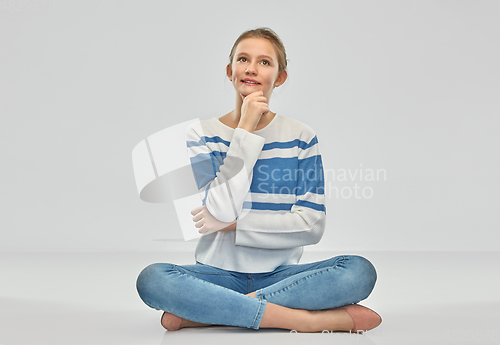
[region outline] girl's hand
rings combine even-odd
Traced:
[[[213,217],[204,205],[196,208],[191,211],[191,214],[194,216],[193,219],[196,228],[199,228],[198,232],[202,234],[209,234],[218,231],[227,231],[236,230],[236,220],[232,222],[222,222]]]
[[[256,91],[246,96],[240,95],[242,99],[241,115],[238,127],[246,130],[251,133],[254,131],[262,116],[266,114],[270,111],[267,98],[264,96],[262,91]]]

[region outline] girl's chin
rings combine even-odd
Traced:
[[[241,89],[236,89],[237,93],[238,92],[245,97],[257,91],[262,91],[264,94],[265,96],[265,91],[259,88],[259,89],[256,88],[252,90],[249,90],[249,88],[239,88]]]

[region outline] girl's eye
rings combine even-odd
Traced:
[[[267,60],[263,60],[262,63],[265,65],[269,65],[269,62]]]
[[[239,60],[240,61],[245,62],[248,60],[244,57],[240,57]]]

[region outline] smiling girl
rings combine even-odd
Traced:
[[[377,278],[375,268],[367,259],[354,255],[343,255],[312,263],[299,264],[304,246],[318,243],[324,233],[326,215],[322,161],[315,132],[302,122],[285,117],[270,111],[269,102],[274,88],[282,85],[287,79],[287,64],[285,48],[277,35],[266,27],[244,32],[235,42],[230,54],[226,72],[235,89],[235,109],[223,116],[202,121],[187,130],[187,144],[198,189],[205,194],[203,205],[192,210],[193,220],[202,235],[195,251],[196,265],[153,264],[145,268],[138,277],[137,286],[140,297],[149,307],[164,311],[160,322],[169,332],[186,327],[200,327],[212,325],[226,325],[253,328],[280,328],[305,332],[370,330],[381,324],[381,317],[373,311],[356,303],[367,298],[373,289]]]

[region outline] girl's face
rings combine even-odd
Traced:
[[[266,39],[262,38],[246,38],[239,43],[235,50],[232,64],[228,64],[227,69],[227,74],[236,90],[245,97],[251,93],[257,91],[262,91],[269,102],[273,88],[282,84],[286,78],[286,72],[282,72],[279,79],[278,74],[279,69],[277,55],[274,47],[272,43]]]

